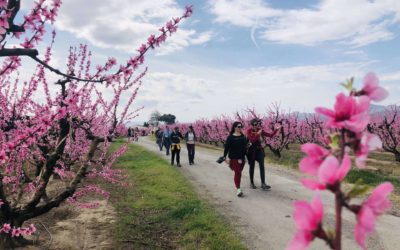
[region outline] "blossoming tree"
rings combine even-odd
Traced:
[[[12,247],[18,244],[25,243],[24,236],[34,233],[36,229],[33,224],[24,227],[24,222],[46,213],[67,200],[71,204],[80,207],[93,207],[98,204],[82,202],[81,198],[88,193],[95,193],[106,198],[109,194],[99,186],[87,183],[86,179],[98,178],[116,184],[123,184],[123,173],[110,167],[116,158],[124,153],[127,148],[126,144],[111,154],[107,154],[110,143],[121,134],[126,134],[124,123],[137,115],[137,110],[130,109],[147,69],[137,72],[143,63],[146,52],[162,44],[168,36],[175,32],[181,20],[190,16],[192,12],[191,7],[187,7],[183,15],[167,22],[160,30],[160,35],[151,35],[145,44],[141,45],[136,55],[118,66],[117,60],[111,57],[102,65],[92,66],[92,54],[85,45],[70,48],[66,72],[54,68],[50,64],[56,33],[52,31],[52,40],[41,59],[35,48],[46,32],[45,24],[54,22],[61,4],[61,0],[38,0],[19,26],[13,23],[19,11],[21,0],[0,0],[0,57],[5,58],[0,69],[0,248]],[[18,73],[22,68],[21,56],[27,56],[38,62],[35,72],[28,80],[21,80]],[[48,77],[49,72],[60,76],[55,85],[60,90],[56,93],[51,95]],[[18,47],[7,48],[7,38],[18,39],[25,34],[28,35]],[[126,104],[121,104],[123,95],[128,96]],[[113,93],[110,98],[104,97],[103,92]],[[38,95],[45,96],[44,100],[35,99]]]
[[[378,113],[373,115],[371,123],[368,126],[368,130],[372,133],[378,135],[382,142],[382,147],[384,151],[392,153],[394,156],[396,161],[400,162],[400,107],[396,106],[392,106],[382,113]]]

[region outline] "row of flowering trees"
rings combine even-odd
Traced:
[[[143,64],[146,52],[162,44],[177,28],[182,19],[189,17],[192,12],[191,7],[187,7],[183,15],[172,19],[159,29],[159,35],[152,35],[138,49],[136,55],[120,65],[115,58],[110,58],[102,65],[92,65],[92,54],[85,44],[70,48],[65,71],[57,69],[51,65],[52,48],[56,38],[56,31],[51,31],[51,41],[43,56],[39,56],[37,46],[56,19],[62,0],[36,0],[33,10],[28,11],[19,25],[14,23],[20,9],[21,0],[0,0],[0,56],[3,60],[0,70],[0,248],[6,248],[28,242],[24,237],[37,231],[33,224],[24,227],[24,222],[48,212],[65,201],[82,208],[95,206],[98,204],[82,202],[82,197],[89,193],[94,193],[107,198],[109,194],[98,185],[90,184],[84,180],[98,178],[114,184],[124,184],[124,173],[111,167],[116,158],[124,153],[127,148],[126,144],[111,154],[107,153],[113,139],[127,132],[124,123],[137,115],[137,110],[130,110],[148,68],[140,69]],[[38,63],[33,75],[28,79],[20,79],[22,68],[22,57],[30,58]],[[49,73],[57,75],[59,79],[50,83]],[[122,96],[128,96],[127,102],[122,105]],[[8,48],[8,41],[19,44]],[[105,92],[112,93],[111,97],[105,98]],[[50,90],[55,88],[59,89],[54,95]]]
[[[298,144],[311,143],[315,143],[324,147],[327,147],[330,141],[329,134],[338,130],[325,126],[326,119],[323,115],[316,113],[307,115],[300,117],[298,113],[292,113],[281,109],[279,105],[275,103],[270,106],[266,114],[258,114],[254,109],[245,111],[241,114],[237,113],[232,117],[224,115],[213,119],[201,119],[189,124],[175,124],[185,132],[189,125],[192,125],[200,142],[209,144],[222,145],[227,137],[232,123],[236,120],[240,121],[246,126],[250,126],[250,122],[253,118],[257,118],[262,121],[263,129],[267,131],[272,131],[276,123],[280,123],[281,127],[278,134],[272,138],[264,138],[264,147],[268,148],[275,156],[280,157],[283,150],[290,148],[290,144],[296,143]],[[385,112],[375,113],[371,115],[371,119],[367,125],[367,130],[371,133],[377,135],[383,143],[382,149],[393,154],[396,161],[400,161],[400,108],[397,106],[390,106]]]

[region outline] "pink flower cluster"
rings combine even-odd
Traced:
[[[10,237],[18,237],[24,235],[31,235],[37,231],[36,227],[32,224],[25,228],[17,227],[19,228],[11,227],[11,225],[7,223],[5,223],[0,230],[0,233],[9,234],[12,236]]]
[[[331,135],[328,149],[312,143],[302,144],[301,149],[306,155],[299,164],[299,170],[315,178],[302,180],[303,185],[312,190],[328,190],[335,194],[336,210],[336,220],[341,220],[341,206],[346,207],[356,215],[357,222],[354,234],[358,244],[365,249],[365,241],[368,235],[374,231],[376,218],[392,206],[387,196],[393,191],[393,185],[387,182],[376,187],[368,199],[360,205],[354,205],[349,203],[352,197],[341,190],[341,183],[351,169],[351,162],[348,152],[353,149],[358,167],[363,167],[370,151],[381,147],[381,143],[378,137],[365,131],[366,127],[369,122],[369,106],[371,100],[379,101],[384,99],[388,93],[380,86],[377,78],[373,73],[369,73],[364,80],[362,89],[359,91],[353,90],[352,81],[347,85],[351,95],[341,93],[336,96],[336,102],[333,110],[325,108],[317,107],[315,111],[327,117],[326,127],[334,131],[340,131]],[[337,223],[335,238],[329,238],[322,227],[322,216],[323,210],[321,202],[317,196],[310,205],[304,201],[295,203],[294,219],[297,227],[297,232],[287,249],[305,249],[315,237],[323,239],[334,249],[340,249],[341,223]]]

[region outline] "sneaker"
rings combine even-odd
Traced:
[[[264,183],[265,184],[262,184],[261,188],[264,190],[270,190],[271,188],[272,187],[268,185]]]
[[[239,197],[243,197],[243,193],[239,187],[237,190],[237,196]]]
[[[257,188],[254,183],[250,183],[250,188],[255,189]]]
[[[177,167],[182,167],[181,164],[180,165],[178,162]]]

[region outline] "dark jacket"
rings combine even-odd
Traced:
[[[184,139],[183,138],[182,134],[178,131],[179,132],[174,131],[174,133],[173,131],[171,135],[170,139],[171,137],[171,142],[175,144],[176,144],[180,143],[180,139]]]
[[[230,159],[245,159],[246,152],[247,146],[247,139],[243,134],[239,136],[230,135],[228,136],[224,146],[224,158],[228,155]]]

